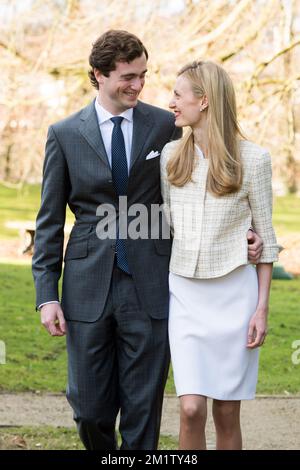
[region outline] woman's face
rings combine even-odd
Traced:
[[[175,115],[175,125],[178,127],[190,126],[193,127],[199,123],[201,114],[201,109],[203,98],[196,98],[193,92],[190,81],[184,75],[180,75],[177,79],[175,84],[173,97],[170,102],[169,107],[174,111]]]

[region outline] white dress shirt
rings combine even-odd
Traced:
[[[115,116],[108,111],[101,105],[99,103],[97,98],[95,101],[95,107],[97,115],[99,125],[104,145],[107,155],[110,166],[112,162],[111,149],[111,143],[112,133],[114,125],[110,119]],[[132,143],[133,125],[133,108],[131,108],[118,115],[124,118],[121,124],[121,128],[123,133],[127,160],[128,174],[130,169],[130,160]]]
[[[202,151],[198,145],[196,144],[193,146],[195,147],[196,155],[201,159],[205,158],[205,157]]]
[[[110,166],[111,166],[112,162],[111,149],[111,143],[112,133],[114,125],[110,119],[115,116],[108,111],[101,105],[99,103],[97,98],[95,101],[95,107],[97,115],[100,130]],[[118,115],[124,118],[121,124],[121,128],[124,136],[126,155],[127,160],[128,174],[130,170],[130,160],[132,144],[133,124],[133,108],[131,108]],[[61,303],[57,301],[50,301],[39,305],[38,310],[44,305],[52,303]]]

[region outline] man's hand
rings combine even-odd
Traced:
[[[256,233],[251,230],[248,230],[247,234],[248,246],[248,259],[252,264],[256,264],[258,263],[262,253],[263,247],[263,242],[261,238]]]
[[[50,335],[55,336],[61,336],[65,335],[66,331],[66,324],[63,312],[61,308],[60,304],[56,303],[47,304],[41,307],[41,322],[45,328],[46,328]]]

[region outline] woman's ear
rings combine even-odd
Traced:
[[[208,100],[206,95],[205,95],[201,98],[200,105],[200,111],[204,111],[208,106]]]

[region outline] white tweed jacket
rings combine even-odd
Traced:
[[[166,211],[170,217],[170,223],[173,236],[173,241],[170,265],[170,271],[186,277],[201,278],[211,278],[223,276],[239,266],[248,264],[248,253],[247,232],[251,225],[263,240],[263,251],[259,263],[271,263],[277,260],[279,250],[272,224],[272,178],[271,159],[269,154],[266,150],[255,144],[248,141],[241,141],[241,155],[243,166],[243,184],[238,192],[220,197],[216,197],[206,190],[206,183],[209,161],[197,154],[198,161],[192,176],[192,180],[183,187],[177,187],[168,183],[166,165],[179,141],[175,141],[167,144],[163,149],[161,156],[161,187]]]

